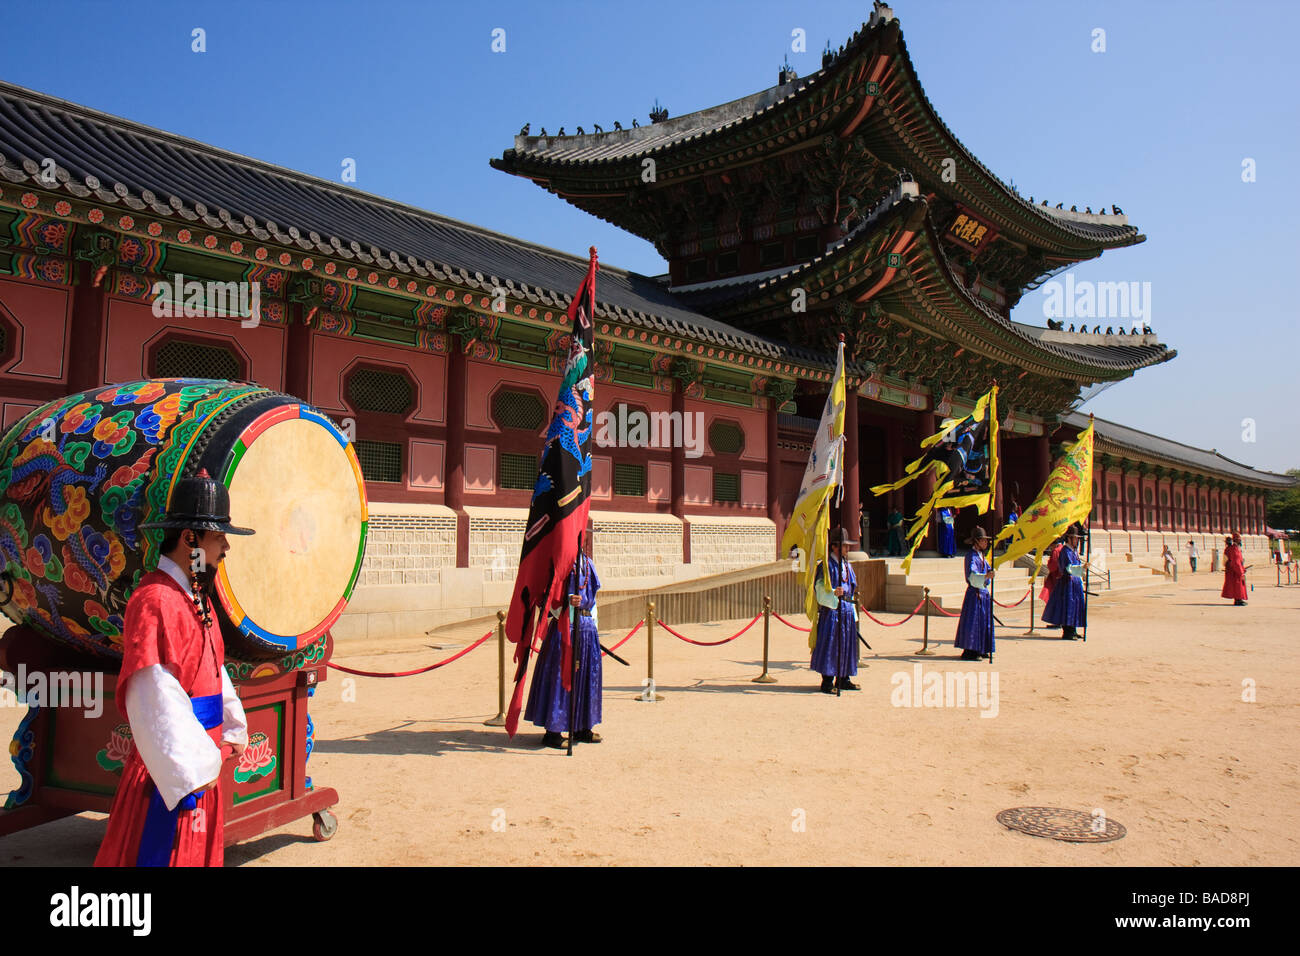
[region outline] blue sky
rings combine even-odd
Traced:
[[[356,159],[358,188],[574,253],[596,243],[604,262],[654,275],[666,267],[650,246],[489,165],[526,121],[552,131],[646,118],[656,98],[676,117],[772,86],[784,57],[803,75],[818,68],[824,43],[840,46],[870,14],[870,2],[674,2],[280,3],[75,3],[46,0],[0,61],[2,79],[337,182],[344,158]],[[1119,204],[1149,240],[1073,269],[1077,280],[1151,282],[1151,325],[1180,356],[1098,395],[1084,410],[1273,470],[1300,466],[1296,429],[1297,303],[1294,285],[1300,266],[1300,102],[1294,42],[1300,31],[1300,5],[1289,2],[946,2],[902,0],[893,6],[927,95],[949,127],[983,163],[1025,195],[1080,207]],[[1029,292],[1012,317],[1042,325],[1042,295]],[[790,52],[793,29],[806,30],[808,52]],[[191,52],[191,30],[206,30],[207,52]],[[491,52],[493,29],[505,29],[506,52]],[[1242,182],[1242,162],[1255,160],[1256,182]],[[1105,30],[1106,52],[1092,52],[1096,28]]]

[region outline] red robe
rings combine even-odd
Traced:
[[[1236,600],[1247,600],[1247,589],[1245,579],[1244,563],[1240,547],[1232,545],[1225,548],[1224,554],[1225,562],[1224,572],[1225,576],[1221,597]]]
[[[224,644],[215,618],[206,629],[193,600],[170,575],[160,570],[146,574],[130,598],[126,609],[123,647],[124,655],[115,698],[120,712],[126,716],[126,687],[134,674],[156,663],[164,666],[191,698],[218,697],[217,712],[220,716],[221,672],[224,662]],[[126,761],[110,812],[107,831],[95,861],[96,866],[143,866],[141,845],[150,811],[167,811],[138,751],[135,747]],[[166,819],[172,843],[168,866],[223,866],[223,807],[219,785],[199,796],[193,810],[178,804],[173,819]],[[207,729],[208,737],[221,748],[222,725],[219,718],[215,727]],[[148,732],[148,728],[133,729],[133,736]]]
[[[1051,591],[1061,579],[1062,575],[1058,560],[1063,544],[1059,543],[1052,546],[1046,561],[1048,573],[1038,598],[1045,604],[1050,598]]]

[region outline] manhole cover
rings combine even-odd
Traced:
[[[1069,842],[1090,843],[1110,842],[1123,838],[1127,832],[1124,826],[1106,817],[1075,810],[1047,807],[1018,807],[1001,811],[997,815],[998,822],[1009,828],[1034,836]]]

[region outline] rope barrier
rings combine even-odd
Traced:
[[[803,627],[794,624],[786,620],[779,614],[773,611],[772,616],[788,627],[795,630],[807,633],[810,632],[811,628]]]
[[[950,617],[958,617],[960,616],[959,612],[951,612],[947,611],[941,607],[932,599],[930,599],[930,604],[941,616]]]
[[[643,618],[623,639],[609,649],[611,651],[616,651],[635,635],[640,628],[644,625],[645,622]]]
[[[899,626],[905,623],[918,613],[925,604],[925,598],[907,615],[908,616],[897,622],[891,623],[881,621],[864,608],[863,613],[874,622],[881,626],[888,627],[894,627]]]
[[[758,613],[751,621],[735,634],[722,640],[713,642],[702,642],[691,639],[679,633],[662,621],[656,618],[656,623],[677,638],[685,642],[699,646],[718,646],[734,640],[742,635],[763,616]]]
[[[998,601],[994,597],[994,603],[1003,608],[1007,608],[1008,609],[1017,607],[1027,599],[1033,589],[1033,585],[1032,583],[1026,592],[1018,601],[1009,604]]]
[[[422,668],[399,672],[373,672],[354,669],[337,664],[331,661],[326,663],[329,667],[352,675],[377,678],[389,678],[413,676],[431,671],[447,665],[459,659],[483,644],[492,637],[493,632],[489,631],[477,641],[448,658]]]

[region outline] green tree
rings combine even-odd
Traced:
[[[1267,498],[1267,514],[1269,526],[1276,529],[1300,529],[1300,468],[1288,469],[1287,474],[1298,481],[1287,489],[1270,492]]]

